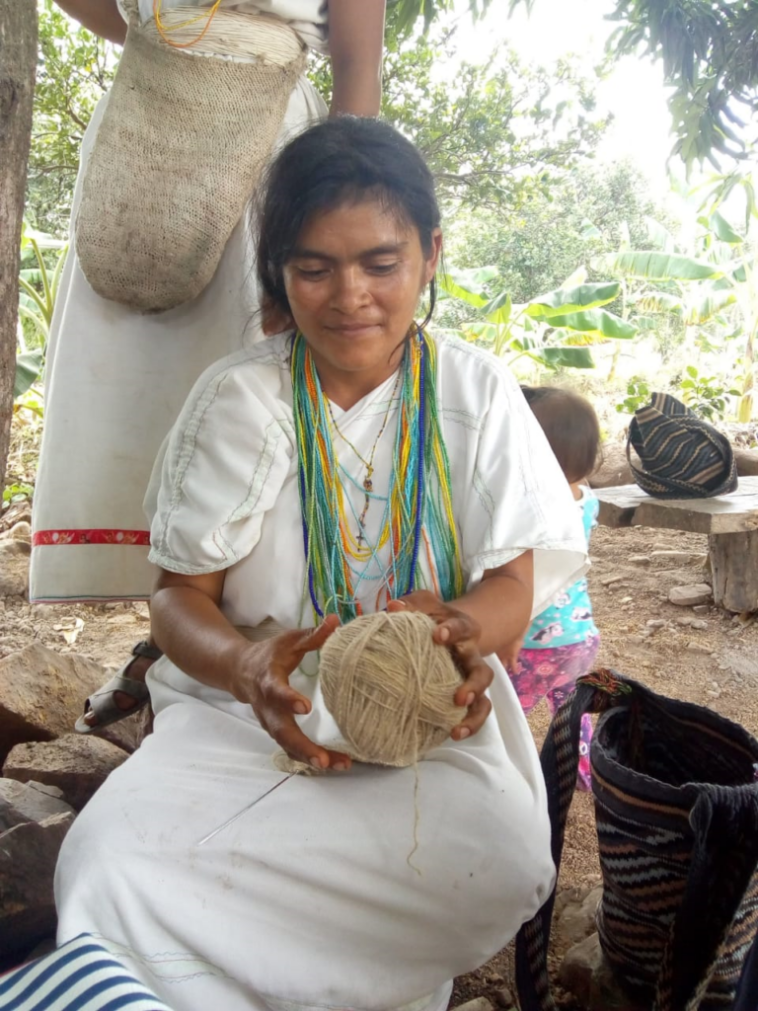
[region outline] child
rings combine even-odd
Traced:
[[[577,678],[591,670],[600,642],[587,589],[587,581],[583,578],[561,593],[553,604],[535,618],[527,632],[514,669],[510,668],[509,673],[525,714],[529,712],[545,696],[553,715],[572,690]],[[585,399],[571,392],[551,387],[522,387],[525,397],[546,435],[549,443],[568,481],[582,516],[588,544],[591,530],[597,521],[598,500],[584,482],[594,469],[600,446],[599,422],[592,407]],[[590,790],[589,747],[593,725],[586,714],[582,719],[578,789]]]

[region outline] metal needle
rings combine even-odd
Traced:
[[[203,838],[196,844],[199,846],[203,845],[212,839],[218,834],[231,825],[261,801],[298,773],[292,772],[278,782],[268,790],[258,797]]]

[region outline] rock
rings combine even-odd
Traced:
[[[635,645],[640,645],[644,643],[646,637],[642,635],[633,635],[628,637],[628,643]]]
[[[17,825],[32,821],[39,822],[53,815],[72,813],[72,807],[62,799],[62,792],[56,788],[34,782],[21,783],[11,779],[0,779],[0,834]]]
[[[13,540],[7,539],[0,541],[0,596],[27,596],[29,584],[29,569],[31,549],[30,543],[22,540]]]
[[[3,777],[23,783],[34,781],[54,786],[61,790],[70,804],[78,811],[87,803],[113,770],[126,761],[127,753],[115,745],[91,735],[68,734],[54,741],[19,744],[12,749],[3,767]]]
[[[694,613],[701,614],[708,613],[710,610],[710,606],[707,604],[701,604],[699,605],[695,605],[692,609]]]
[[[713,650],[709,647],[693,641],[687,642],[686,648],[689,652],[698,654],[711,656],[713,654]]]
[[[758,451],[733,447],[734,457],[738,475],[741,476],[754,476],[758,475]]]
[[[30,523],[23,521],[18,522],[8,530],[0,534],[0,540],[13,540],[26,542],[31,544],[32,530]]]
[[[626,448],[624,444],[618,443],[607,443],[602,446],[600,462],[589,478],[588,482],[591,488],[603,488],[634,483],[634,478],[626,456]]]
[[[70,733],[83,708],[83,701],[108,679],[108,672],[94,661],[77,654],[63,655],[36,643],[0,660],[0,762],[4,762],[11,749],[18,744],[36,741],[48,741]],[[104,729],[99,735],[128,751],[133,751],[141,741],[139,717],[133,716]]]
[[[684,551],[670,550],[656,550],[651,553],[651,560],[656,563],[673,567],[679,566],[702,565],[706,563],[708,557],[706,553],[696,553]]]
[[[578,901],[568,902],[555,922],[555,930],[560,937],[570,944],[575,944],[583,940],[595,931],[595,916],[603,891],[603,885],[597,885]]]
[[[593,933],[570,949],[565,956],[558,971],[558,982],[575,996],[581,1005],[585,1007],[589,1006],[593,975],[599,968],[604,957],[600,945],[597,933]]]
[[[601,579],[601,585],[604,587],[609,587],[615,584],[621,583],[626,577],[622,574],[613,574],[615,575],[608,576]]]
[[[558,977],[559,983],[573,994],[581,1005],[591,1011],[649,1011],[649,1004],[643,1007],[632,1000],[617,980],[601,949],[598,935],[595,933],[569,950],[559,968]]]
[[[54,934],[56,922],[53,889],[53,876],[60,846],[75,817],[74,811],[57,798],[37,789],[35,785],[0,780],[0,818],[4,826],[10,822],[10,827],[0,829],[0,956],[4,968],[8,968],[16,961],[22,958],[37,944]]]
[[[678,586],[671,589],[668,596],[670,602],[679,606],[692,606],[707,603],[711,598],[711,587],[705,583],[691,584],[693,585]]]
[[[665,627],[668,622],[664,619],[651,619],[646,622],[646,627],[653,629],[659,629]]]
[[[705,621],[700,619],[692,619],[690,623],[690,627],[694,629],[701,630],[707,630],[709,624]]]
[[[631,555],[628,560],[630,564],[641,566],[647,566],[651,564],[651,556],[647,555]]]
[[[479,997],[460,1005],[452,1011],[494,1011],[494,1008],[488,999],[484,997]]]
[[[496,1006],[504,1011],[517,1011],[517,1006],[513,995],[508,987],[502,987],[493,994]]]

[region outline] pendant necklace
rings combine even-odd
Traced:
[[[399,368],[381,426],[372,446],[369,456],[367,461],[363,456],[341,431],[334,416],[331,401],[326,400],[331,423],[334,430],[357,457],[365,468],[365,476],[362,484],[365,494],[365,501],[358,520],[358,527],[357,544],[361,547],[365,538],[364,532],[366,519],[373,490],[374,455],[380,440],[386,429],[399,386],[401,372]]]

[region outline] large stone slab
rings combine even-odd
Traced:
[[[53,877],[60,847],[75,818],[75,811],[39,785],[0,780],[0,969],[8,968],[26,956],[36,945],[54,933],[56,920],[53,890]]]
[[[56,787],[61,790],[66,799],[77,811],[81,810],[105,781],[110,773],[128,758],[125,751],[105,740],[89,735],[70,734],[49,742],[34,742],[17,745],[11,751],[3,767],[3,776],[23,783],[34,781]]]
[[[62,655],[36,642],[21,651],[0,660],[0,762],[4,762],[12,748],[19,744],[35,741],[50,741],[72,732],[76,719],[82,714],[84,700],[112,676],[105,668],[86,657],[76,654]],[[128,751],[134,750],[142,739],[138,716],[132,716],[103,730],[100,735]]]

